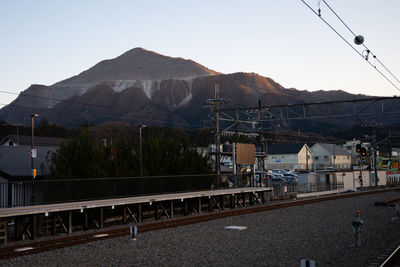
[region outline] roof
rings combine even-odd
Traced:
[[[267,154],[298,154],[305,144],[279,144],[275,145],[268,145],[267,148]]]
[[[52,147],[56,147],[60,146],[62,142],[66,140],[65,138],[46,137],[36,136],[34,138],[34,143],[35,147],[38,146]],[[2,145],[6,143],[7,142],[11,141],[20,146],[30,146],[31,144],[31,136],[19,135],[8,135],[0,141],[0,145]]]
[[[350,155],[350,153],[349,153],[337,145],[333,144],[318,143],[314,145],[318,145],[320,146],[324,149],[328,151],[328,153],[336,155]]]

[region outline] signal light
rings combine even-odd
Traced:
[[[356,151],[357,153],[361,153],[361,147],[362,149],[361,144],[357,144],[356,147]]]
[[[366,148],[364,147],[362,147],[360,152],[361,154],[361,156],[366,156],[367,154]]]

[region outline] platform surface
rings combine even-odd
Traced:
[[[264,187],[243,187],[245,188],[240,188],[217,190],[199,191],[179,193],[152,195],[141,196],[122,198],[74,202],[42,205],[5,208],[0,208],[0,218],[19,216],[23,215],[44,214],[53,212],[68,211],[80,210],[92,208],[108,207],[144,203],[149,203],[172,200],[180,200],[203,197],[210,197],[215,196],[236,194],[267,191],[272,191],[272,188]]]

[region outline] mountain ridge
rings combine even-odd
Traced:
[[[192,125],[199,125],[201,121],[207,118],[207,113],[203,108],[209,98],[214,98],[214,84],[219,82],[221,90],[221,97],[232,98],[232,103],[226,106],[256,106],[259,100],[265,105],[278,105],[303,103],[320,101],[343,100],[367,97],[363,95],[354,95],[341,90],[335,91],[322,91],[310,92],[306,90],[302,91],[292,88],[285,88],[273,79],[253,73],[240,72],[228,74],[219,73],[191,60],[169,57],[141,48],[134,48],[113,59],[104,60],[79,74],[49,86],[43,85],[32,85],[8,106],[3,107],[0,111],[0,119],[5,121],[23,123],[27,124],[30,120],[30,114],[40,113],[42,118],[70,127],[75,127],[85,123],[96,124],[116,120],[123,120],[134,124],[161,125],[188,127]]]

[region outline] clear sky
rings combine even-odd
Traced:
[[[113,58],[135,47],[140,47],[170,56],[191,59],[207,67],[223,73],[244,72],[254,72],[273,79],[285,87],[311,91],[341,89],[352,93],[385,96],[400,95],[398,91],[383,78],[333,32],[299,0],[204,0],[200,1],[176,0],[164,1],[108,0],[0,0],[0,91],[21,92],[33,84],[49,85],[78,74],[102,60]],[[400,0],[326,0],[355,33],[365,36],[365,43],[399,79],[400,72]],[[327,7],[321,3],[322,15],[350,41],[354,38],[331,14]],[[17,96],[0,93],[0,103],[7,104]],[[318,8],[318,0],[306,0],[314,9]]]

